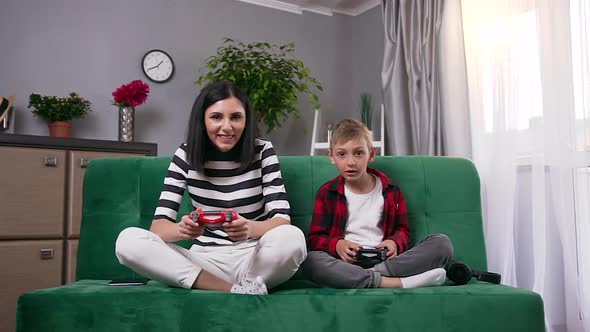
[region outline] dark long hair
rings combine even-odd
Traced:
[[[229,81],[218,81],[209,84],[204,87],[196,99],[193,105],[190,117],[186,142],[187,144],[187,159],[191,166],[199,172],[203,171],[205,162],[211,159],[211,155],[216,149],[208,137],[205,125],[205,111],[212,105],[219,101],[234,97],[238,99],[242,104],[245,110],[246,124],[241,137],[237,144],[230,150],[235,156],[235,161],[240,163],[241,169],[245,169],[252,161],[254,157],[255,145],[255,122],[253,109],[249,97],[233,83]]]

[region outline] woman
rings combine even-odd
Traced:
[[[289,279],[306,257],[305,237],[297,227],[290,225],[290,209],[277,157],[270,142],[255,137],[255,123],[251,104],[246,94],[230,82],[220,80],[203,88],[192,107],[186,144],[180,146],[171,161],[152,224],[149,231],[134,227],[123,230],[116,241],[116,254],[120,263],[149,278],[174,286],[248,294],[267,294],[267,286],[271,288]],[[194,222],[187,214],[175,223],[182,196],[186,188],[189,193],[194,209],[201,207],[204,211],[232,209],[237,213],[237,219],[223,223],[221,230]],[[188,250],[171,243],[183,239],[193,239],[193,246]]]

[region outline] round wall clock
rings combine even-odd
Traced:
[[[144,56],[142,60],[142,65],[143,71],[147,78],[152,81],[156,83],[162,83],[166,82],[171,79],[174,73],[174,63],[172,59],[169,54],[161,50],[155,49],[147,52]]]

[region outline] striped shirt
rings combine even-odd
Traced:
[[[161,193],[155,213],[154,219],[166,219],[175,223],[184,192],[187,188],[194,209],[201,207],[205,211],[227,209],[232,209],[246,219],[258,221],[262,221],[275,217],[281,217],[289,221],[290,208],[277,156],[271,142],[256,138],[255,157],[250,165],[245,170],[240,170],[240,163],[235,161],[210,160],[204,163],[204,172],[198,172],[190,168],[187,158],[187,144],[182,144],[176,151],[169,166],[167,175],[164,180],[164,188]],[[193,241],[194,244],[206,246],[235,244],[223,230],[211,230],[206,228],[204,234]]]

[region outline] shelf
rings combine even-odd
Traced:
[[[16,134],[0,134],[0,146],[27,147],[58,149],[71,149],[87,151],[98,151],[119,152],[123,153],[127,152],[140,153],[150,156],[157,156],[157,143],[131,142],[124,142],[107,140],[72,138],[60,138],[45,136],[26,135]]]
[[[317,142],[316,140],[317,136],[319,116],[320,110],[315,110],[314,121],[312,133],[312,138],[310,155],[313,156],[315,155],[315,150],[325,150],[329,149],[329,142]],[[383,142],[384,136],[384,108],[382,103],[381,106],[381,137],[380,135],[381,140],[372,142],[373,147],[380,150],[380,155],[383,156],[385,155],[384,140]]]

